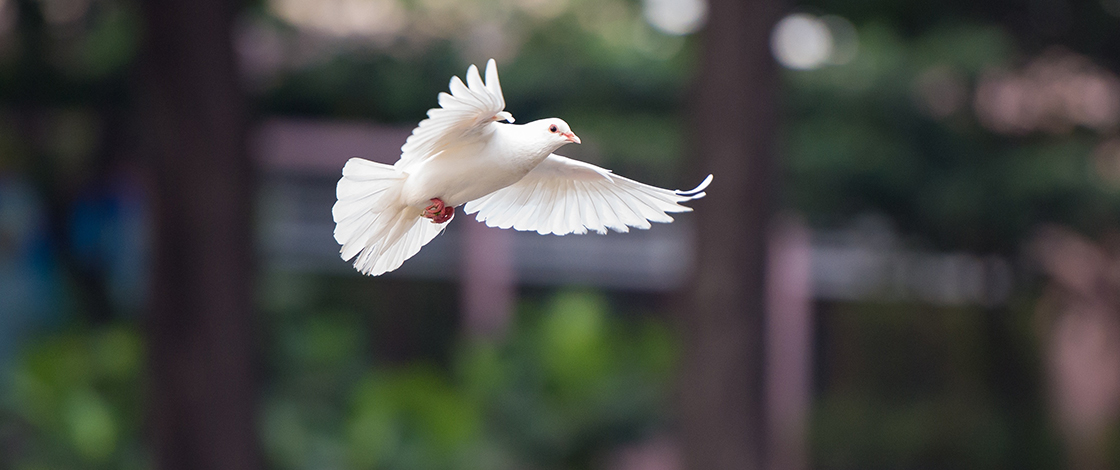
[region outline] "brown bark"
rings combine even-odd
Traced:
[[[690,307],[683,317],[686,333],[680,396],[681,423],[687,468],[698,470],[747,470],[763,468],[766,442],[763,377],[766,231],[774,210],[776,141],[778,130],[778,73],[769,51],[769,35],[783,8],[777,0],[711,0],[694,111],[694,141],[698,167],[717,176],[698,212],[699,226],[697,274],[690,296]]]
[[[154,176],[154,266],[150,316],[146,319],[150,350],[150,420],[157,469],[252,469],[261,467],[254,424],[255,392],[253,373],[253,277],[251,223],[252,173],[246,150],[244,100],[237,81],[231,38],[232,24],[238,3],[219,0],[153,0],[142,2],[146,37],[140,73],[141,118]]]

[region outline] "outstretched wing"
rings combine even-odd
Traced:
[[[482,137],[488,130],[488,124],[500,120],[515,121],[510,113],[503,111],[505,104],[498,77],[495,61],[491,58],[487,63],[485,84],[474,64],[470,66],[466,75],[466,84],[457,76],[452,77],[449,85],[450,93],[441,92],[438,99],[440,107],[431,109],[427,112],[428,118],[420,122],[402,147],[402,156],[395,166],[404,168],[425,160],[450,147]]]
[[[605,234],[607,228],[620,232],[628,232],[628,226],[643,229],[651,228],[650,222],[672,223],[673,219],[668,213],[692,211],[679,203],[704,197],[704,190],[712,180],[711,174],[697,187],[691,191],[668,190],[644,184],[613,174],[608,170],[586,163],[552,154],[517,183],[466,204],[464,211],[469,214],[478,212],[477,219],[493,227],[560,235],[571,233],[583,234],[590,230]]]

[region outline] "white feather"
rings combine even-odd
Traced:
[[[471,86],[467,86],[457,76],[450,79],[449,88],[452,94],[440,93],[438,101],[441,107],[428,110],[428,119],[421,121],[402,147],[402,155],[396,166],[406,168],[422,162],[437,154],[442,149],[455,144],[457,140],[480,138],[487,128],[485,125],[494,121],[496,117],[512,122],[513,117],[504,111],[505,102],[498,83],[496,66],[492,58],[487,65],[487,76],[493,83],[483,84],[476,67],[472,65],[468,70],[467,78]]]
[[[612,174],[606,169],[556,155],[550,155],[516,183],[470,203],[465,208],[466,213],[479,213],[476,218],[490,226],[561,235],[569,233],[585,233],[589,229],[603,234],[607,228],[626,233],[630,227],[648,230],[651,226],[650,222],[672,222],[672,217],[667,213],[692,211],[679,203],[703,197],[703,189],[712,181],[710,176],[698,187],[690,191],[676,191],[654,187]]]
[[[354,267],[365,274],[378,275],[395,269],[443,230],[446,224],[434,224],[420,216],[420,212],[399,202],[400,189],[406,176],[394,167],[352,157],[344,167],[343,176],[337,187],[338,200],[331,211],[336,225],[334,234],[337,242],[342,245],[340,251],[343,260],[354,258]]]

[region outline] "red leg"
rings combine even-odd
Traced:
[[[454,207],[450,206],[446,206],[442,200],[438,198],[434,198],[430,200],[432,204],[425,208],[422,214],[423,217],[432,219],[433,223],[442,223],[446,222],[452,218],[454,213]]]
[[[441,199],[437,198],[434,198],[429,201],[433,204],[426,207],[422,213],[422,217],[435,219],[433,218],[438,217],[445,207],[445,203]]]

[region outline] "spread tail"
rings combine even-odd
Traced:
[[[336,224],[334,235],[337,242],[342,245],[340,252],[343,260],[354,258],[353,266],[364,274],[376,276],[398,268],[445,228],[447,224],[436,224],[422,217],[416,208],[401,204],[399,195],[406,175],[398,171],[395,167],[357,158],[351,158],[343,168],[343,176],[336,187],[337,201],[332,210],[333,218]]]

